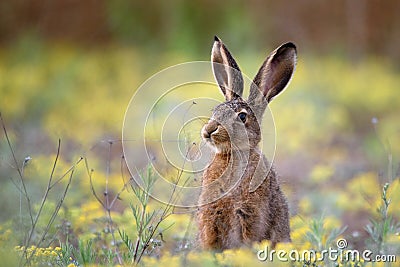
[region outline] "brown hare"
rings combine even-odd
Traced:
[[[201,133],[203,139],[215,152],[214,158],[203,173],[202,190],[199,200],[199,207],[197,217],[199,229],[199,238],[200,246],[204,249],[220,250],[238,247],[266,239],[270,240],[273,246],[278,242],[290,242],[290,232],[288,208],[287,200],[281,190],[276,173],[258,147],[261,137],[261,118],[269,102],[285,88],[291,79],[296,63],[296,46],[292,43],[286,43],[280,46],[268,56],[255,77],[250,88],[250,93],[247,101],[242,97],[243,87],[243,78],[239,67],[226,47],[219,38],[215,37],[211,57],[214,76],[227,101],[214,108],[210,121],[203,127]]]

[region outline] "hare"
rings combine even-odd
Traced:
[[[239,67],[227,48],[219,38],[215,37],[211,57],[214,76],[226,100],[225,102],[216,106],[209,121],[202,127],[201,134],[203,139],[215,152],[214,158],[203,173],[202,190],[199,199],[197,217],[199,232],[198,236],[200,247],[204,249],[221,250],[248,245],[265,239],[270,240],[273,246],[278,242],[290,242],[290,232],[288,206],[286,198],[282,192],[276,173],[258,147],[261,137],[260,121],[268,103],[284,89],[290,81],[296,65],[296,46],[292,43],[286,43],[280,46],[267,57],[254,79],[250,89],[250,93],[247,101],[242,97],[243,87],[243,78]]]

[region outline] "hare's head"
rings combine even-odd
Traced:
[[[285,89],[291,78],[295,68],[296,62],[296,46],[292,43],[285,43],[279,47],[269,55],[262,65],[254,79],[250,87],[250,94],[247,100],[242,98],[243,88],[243,79],[242,74],[236,62],[226,47],[218,37],[215,37],[211,55],[212,65],[214,76],[221,90],[225,97],[226,101],[220,105],[216,106],[210,119],[204,126],[202,130],[202,138],[219,153],[228,153],[233,149],[245,150],[255,148],[261,140],[261,130],[260,128],[262,116],[269,102],[276,96]]]

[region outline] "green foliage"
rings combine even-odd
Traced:
[[[392,236],[398,235],[400,227],[400,222],[396,222],[392,216],[388,214],[389,206],[391,202],[390,198],[388,198],[388,190],[391,183],[386,183],[383,187],[381,196],[382,202],[381,206],[377,209],[378,215],[377,219],[370,218],[370,224],[366,225],[365,229],[370,236],[370,239],[367,240],[367,244],[369,248],[378,254],[385,254],[400,250],[400,245],[389,241],[389,237]]]
[[[69,266],[67,265],[74,261],[73,258],[74,256],[75,258],[75,249],[73,245],[69,243],[68,239],[64,242],[60,242],[60,246],[61,250],[58,253],[59,260],[60,264],[60,266]]]
[[[167,204],[164,210],[149,210],[148,206],[150,193],[154,184],[156,181],[156,177],[152,172],[152,168],[148,166],[145,174],[140,175],[144,184],[143,188],[132,185],[132,190],[140,204],[136,205],[130,205],[134,217],[136,237],[136,241],[134,244],[124,231],[119,230],[120,236],[128,251],[126,258],[130,259],[131,263],[139,263],[142,257],[146,252],[149,256],[157,247],[161,246],[161,240],[156,240],[156,235],[162,236],[162,233],[167,229],[159,230],[160,223],[164,221],[167,216],[169,215],[171,204]]]
[[[96,253],[93,248],[93,241],[91,240],[89,240],[85,242],[81,240],[80,239],[78,247],[79,249],[79,253],[78,262],[82,263],[84,265],[92,264],[96,263]]]
[[[309,230],[306,234],[306,239],[311,243],[313,248],[317,251],[321,251],[330,247],[334,247],[336,241],[345,231],[347,227],[328,229],[324,226],[325,222],[323,217],[320,218],[311,220]]]

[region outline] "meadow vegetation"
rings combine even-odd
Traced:
[[[24,38],[12,47],[0,51],[0,107],[2,128],[0,132],[0,181],[1,207],[0,224],[0,256],[4,266],[28,265],[41,266],[128,266],[136,263],[142,266],[261,266],[268,264],[257,259],[257,252],[269,245],[268,241],[246,248],[225,251],[221,253],[201,252],[196,249],[196,226],[193,215],[195,210],[175,208],[155,201],[133,182],[123,159],[120,138],[125,109],[137,87],[149,76],[169,65],[197,59],[187,54],[160,54],[152,58],[133,47],[111,46],[89,50],[64,44],[45,44],[33,38]],[[399,70],[381,58],[367,58],[356,63],[341,57],[300,55],[297,70],[289,88],[271,104],[277,131],[277,149],[274,161],[290,203],[292,243],[278,245],[277,250],[322,250],[330,247],[337,248],[337,240],[344,237],[348,243],[347,249],[370,250],[375,254],[395,255],[400,262],[400,178],[399,174],[400,150],[400,109]],[[242,69],[249,77],[255,73],[265,54],[236,54]],[[392,266],[388,263],[338,262],[297,262],[298,266],[371,266]],[[144,164],[140,169],[149,192],[155,182],[151,165]]]

